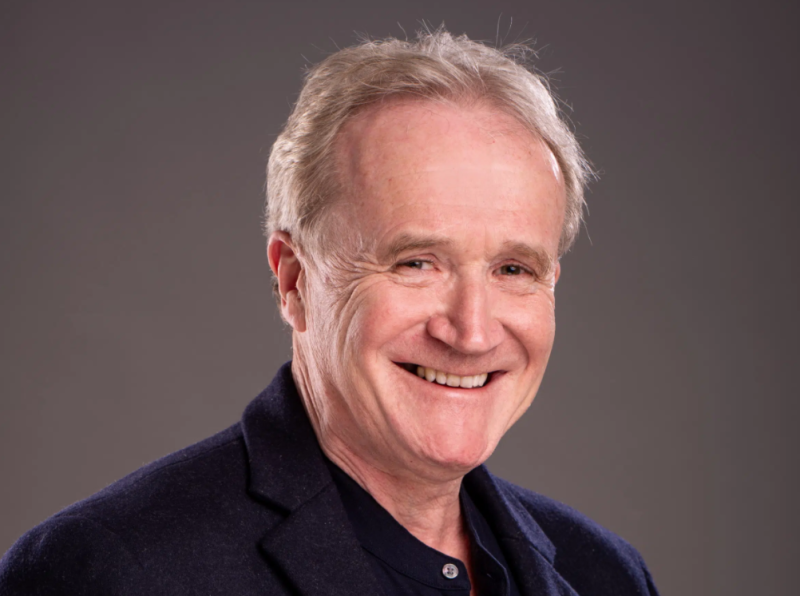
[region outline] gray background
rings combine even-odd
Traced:
[[[482,40],[514,39],[536,38],[540,63],[574,111],[574,123],[602,177],[589,196],[588,232],[566,259],[557,294],[559,331],[550,368],[532,410],[508,435],[489,464],[500,475],[571,504],[628,539],[643,552],[664,595],[786,595],[798,561],[797,337],[798,101],[798,15],[793,3],[497,1],[370,2],[4,2],[0,14],[2,216],[0,220],[0,553],[29,527],[147,462],[232,424],[289,353],[289,342],[270,297],[268,268],[259,229],[264,166],[269,148],[296,96],[304,66],[355,40],[354,30],[380,36],[413,31],[421,18]]]

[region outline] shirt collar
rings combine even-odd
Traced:
[[[463,562],[429,547],[415,537],[398,522],[363,488],[332,462],[328,462],[331,473],[339,491],[343,503],[356,535],[363,548],[398,572],[419,582],[440,590],[468,590],[470,586],[468,574]],[[448,579],[443,573],[444,565],[456,565],[459,574],[454,579]]]

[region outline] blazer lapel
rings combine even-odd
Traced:
[[[354,594],[380,595],[381,591],[367,558],[353,531],[293,381],[290,364],[286,363],[279,371],[270,386],[248,406],[243,416],[242,427],[247,448],[250,473],[248,492],[251,497],[280,512],[283,518],[266,531],[259,547],[269,563],[278,568],[295,590],[306,596],[348,596]]]
[[[508,561],[522,594],[526,596],[579,596],[554,567],[555,547],[540,527],[517,499],[502,488],[484,466],[480,466],[465,477],[465,485],[470,495],[489,522]]]
[[[285,574],[300,593],[310,596],[351,596],[355,594],[375,595],[382,593],[361,546],[354,535],[344,511],[335,485],[331,484],[300,508],[294,511],[281,523],[266,535],[260,544],[263,553]]]
[[[521,593],[526,596],[578,596],[577,592],[570,586],[547,559],[527,541],[509,538],[504,538],[499,540],[501,547],[514,571]]]

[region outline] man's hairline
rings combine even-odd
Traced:
[[[498,112],[512,119],[537,142],[542,144],[554,161],[558,169],[558,181],[562,188],[563,214],[556,257],[550,268],[563,256],[561,244],[567,225],[567,213],[569,205],[569,194],[566,175],[556,152],[544,136],[528,127],[519,117],[499,103],[488,98],[475,96],[455,97],[422,97],[401,93],[383,97],[367,105],[358,107],[343,121],[336,133],[331,147],[333,170],[333,188],[329,199],[319,212],[318,217],[310,229],[301,234],[299,246],[313,258],[323,258],[322,252],[336,250],[339,244],[326,242],[326,233],[321,229],[330,223],[331,212],[339,201],[344,200],[347,190],[346,176],[342,167],[343,151],[341,146],[344,134],[353,122],[377,110],[389,109],[397,104],[412,103],[439,103],[465,109],[481,107]],[[310,241],[306,236],[313,236],[316,241]]]

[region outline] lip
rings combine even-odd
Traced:
[[[417,367],[422,364],[406,362],[393,362],[396,366],[418,380],[423,382],[428,385],[436,386],[442,389],[472,392],[486,388],[494,382],[506,372],[499,370],[489,371],[487,380],[481,387],[465,388],[457,387],[453,387],[429,381],[418,376],[416,372]],[[466,373],[462,375],[456,372],[450,371],[446,371],[459,376],[473,376],[480,373]]]

